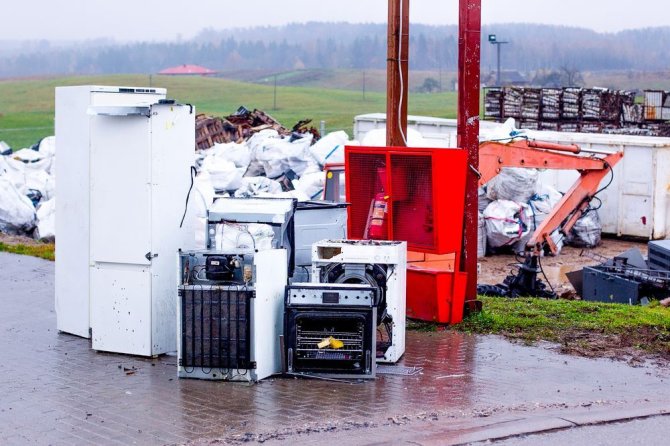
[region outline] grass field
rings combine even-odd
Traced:
[[[586,356],[602,356],[626,360],[652,357],[670,360],[670,309],[653,302],[648,306],[634,306],[619,304],[563,300],[525,299],[511,299],[487,297],[480,297],[484,306],[484,311],[472,315],[454,329],[481,334],[499,334],[504,336],[529,342],[543,340],[561,344],[561,351]]]
[[[53,243],[43,243],[33,242],[28,244],[18,243],[10,243],[0,242],[0,251],[42,258],[47,260],[54,261],[55,259],[55,248]]]
[[[367,91],[364,99],[361,91],[338,89],[326,89],[318,87],[298,87],[278,86],[277,91],[277,110],[273,109],[274,89],[272,85],[255,84],[216,78],[152,76],[124,75],[0,81],[0,140],[4,140],[15,149],[30,146],[43,137],[54,134],[54,90],[56,86],[79,85],[121,85],[166,87],[170,97],[196,106],[197,111],[218,116],[228,115],[241,106],[263,109],[287,126],[291,126],[300,119],[311,118],[317,127],[320,120],[325,120],[328,130],[345,130],[352,134],[354,115],[385,111],[385,93]],[[421,93],[411,93],[408,101],[409,113],[441,117],[456,117],[456,96],[454,92],[429,94]]]

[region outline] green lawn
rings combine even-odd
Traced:
[[[558,343],[560,352],[590,357],[606,357],[639,363],[648,359],[661,360],[667,365],[670,361],[670,308],[662,307],[656,300],[647,306],[641,306],[568,300],[551,300],[535,298],[519,298],[515,299],[479,296],[483,306],[483,311],[466,316],[461,324],[447,327],[425,322],[412,321],[408,322],[408,329],[422,331],[453,330],[476,334],[495,334],[530,344],[540,341]]]
[[[530,298],[516,299],[481,297],[484,307],[482,312],[467,317],[464,322],[454,328],[461,331],[484,334],[497,334],[531,343],[542,340],[559,343],[563,352],[580,354],[587,356],[602,356],[627,359],[640,353],[670,360],[670,309],[653,302],[648,306],[634,306],[619,304],[578,301],[534,299]]]
[[[27,255],[53,261],[55,260],[55,252],[54,254],[55,247],[53,243],[40,243],[22,244],[6,243],[0,242],[0,251],[4,252],[8,252],[16,254]]]
[[[651,328],[670,336],[670,310],[659,305],[641,306],[634,306],[619,304],[564,300],[552,300],[525,298],[512,299],[489,297],[480,297],[484,304],[484,311],[468,317],[459,328],[476,332],[498,333],[505,332],[530,340],[545,339],[558,341],[557,332],[568,328],[587,331],[598,330],[605,334],[619,334],[643,327]]]
[[[98,85],[116,85],[145,86],[166,87],[170,97],[196,106],[197,111],[219,116],[229,115],[241,105],[251,108],[263,109],[285,125],[290,126],[302,119],[311,118],[318,128],[319,121],[325,120],[328,131],[343,129],[352,135],[354,115],[385,111],[385,93],[368,92],[364,101],[360,91],[350,90],[327,89],[315,87],[277,87],[277,110],[273,109],[274,89],[272,85],[261,85],[215,78],[153,76],[150,82],[149,76],[139,75],[117,75],[113,76],[90,76],[27,80],[12,80],[0,81],[0,140],[4,140],[15,149],[30,146],[43,137],[53,134],[54,90],[56,86],[93,84]],[[425,115],[452,118],[456,116],[456,94],[452,92],[434,94],[409,93],[409,114]]]

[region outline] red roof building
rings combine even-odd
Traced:
[[[158,74],[165,75],[195,75],[204,76],[216,74],[216,71],[200,66],[196,65],[189,64],[185,64],[179,66],[167,68],[159,72]]]

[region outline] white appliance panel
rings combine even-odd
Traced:
[[[94,350],[146,356],[152,356],[151,333],[151,300],[145,297],[151,295],[151,273],[148,267],[110,264],[98,264],[91,272],[91,285],[95,292],[95,301],[92,305],[91,319],[92,325],[92,346]]]
[[[151,146],[150,121],[143,116],[121,117],[94,116],[91,125],[91,144],[92,148],[91,171],[91,257],[93,262],[108,262],[147,265],[151,263],[145,256],[151,249]]]

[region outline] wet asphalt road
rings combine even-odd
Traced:
[[[547,446],[583,445],[588,446],[631,446],[635,445],[646,446],[664,446],[670,444],[670,415],[666,415],[625,422],[573,428],[550,433],[532,435],[500,441],[476,443],[474,445],[479,446],[491,444],[498,446],[534,446],[538,445]]]

